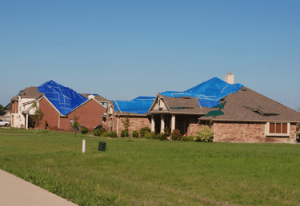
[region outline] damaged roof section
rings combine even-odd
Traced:
[[[29,88],[25,88],[25,89],[20,91],[19,94],[12,98],[11,101],[18,100],[19,96],[22,98],[30,98],[37,99],[41,97],[44,93],[39,92],[37,87],[27,87]]]
[[[230,94],[237,92],[244,85],[238,84],[230,84],[216,77],[213,78],[196,86],[192,88],[182,92],[168,91],[161,93],[163,96],[170,97],[193,97],[197,98],[198,102],[198,105],[204,107],[212,108],[220,104],[220,99],[224,98]]]
[[[51,80],[47,82],[46,82],[37,88],[40,93],[44,93],[47,98],[56,108],[62,115],[66,115],[86,101],[88,100],[88,99],[80,94],[69,88],[59,84]]]
[[[114,107],[114,111],[119,112],[131,113],[138,114],[146,114],[149,110],[152,104],[155,99],[155,97],[152,97],[140,96],[132,100],[128,101],[113,100]]]

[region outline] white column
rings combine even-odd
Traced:
[[[82,140],[82,153],[85,153],[86,149],[86,140]]]
[[[175,115],[173,114],[171,118],[171,134],[175,128]]]
[[[151,115],[151,132],[155,132],[155,123],[153,115]]]
[[[161,115],[161,133],[165,132],[164,131],[165,125],[165,119],[164,115]]]
[[[25,127],[27,130],[28,128],[28,114],[26,114]]]

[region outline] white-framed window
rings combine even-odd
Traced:
[[[73,119],[70,119],[70,126],[73,126]]]
[[[265,132],[266,136],[290,136],[290,123],[273,122],[267,122],[266,126],[266,130]]]

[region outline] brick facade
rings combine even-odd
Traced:
[[[12,108],[11,113],[18,113],[18,101],[13,101],[12,104]]]
[[[274,142],[291,143],[296,140],[296,124],[290,124],[290,137],[275,137],[265,136],[265,129],[266,123],[262,122],[263,123],[247,122],[215,122],[211,128],[214,133],[214,142],[246,142],[253,143],[258,142],[256,143],[263,142]]]
[[[59,113],[49,102],[46,98],[43,98],[39,103],[39,109],[44,113],[43,117],[40,121],[40,125],[35,128],[41,129],[45,129],[46,128],[46,124],[48,124],[48,128],[53,127],[57,127],[58,125]]]
[[[39,107],[40,109],[44,114],[39,126],[36,128],[41,129],[45,129],[47,124],[49,129],[53,129],[53,128],[57,129],[66,130],[66,131],[71,130],[70,122],[71,118],[74,122],[76,117],[80,118],[77,120],[79,124],[89,128],[89,130],[93,130],[93,128],[97,126],[102,124],[102,116],[105,110],[105,107],[100,104],[93,99],[92,99],[76,109],[76,110],[72,111],[67,117],[61,117],[59,113],[46,98],[43,98],[39,103]]]
[[[118,136],[122,135],[121,134],[121,131],[125,129],[123,121],[127,120],[126,119],[126,116],[117,116],[113,113],[114,114],[107,114],[106,116],[106,120],[103,124],[103,126],[107,132],[113,131],[117,132]],[[150,128],[151,128],[151,124],[150,117],[144,116],[129,116],[129,125],[130,123],[129,131],[129,135],[131,136],[133,131],[136,130],[139,132],[141,128],[148,126]]]
[[[94,100],[92,98],[91,100],[81,106],[75,110],[70,113],[67,118],[60,118],[60,124],[59,128],[65,130],[71,130],[70,121],[71,120],[75,121],[75,117],[76,117],[80,118],[77,120],[79,124],[88,128],[90,129],[88,130],[93,130],[93,128],[99,125],[102,125],[102,116],[106,108]]]

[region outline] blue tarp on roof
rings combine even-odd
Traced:
[[[225,97],[230,94],[233,93],[237,92],[243,85],[239,84],[230,84],[218,78],[215,77],[211,79],[196,86],[192,88],[182,92],[168,91],[161,93],[163,96],[172,97],[185,97],[183,96],[195,97],[199,100],[198,101],[199,106],[212,108],[219,104],[220,103],[220,99]]]
[[[46,82],[37,88],[40,93],[44,93],[47,98],[56,108],[62,115],[66,115],[86,101],[88,100],[87,98],[67,87],[65,87],[51,80],[47,82]]]
[[[117,111],[125,112],[130,113],[143,114],[147,113],[156,97],[152,97],[140,96],[130,101],[123,101],[115,100],[113,101],[114,105],[114,110]]]

